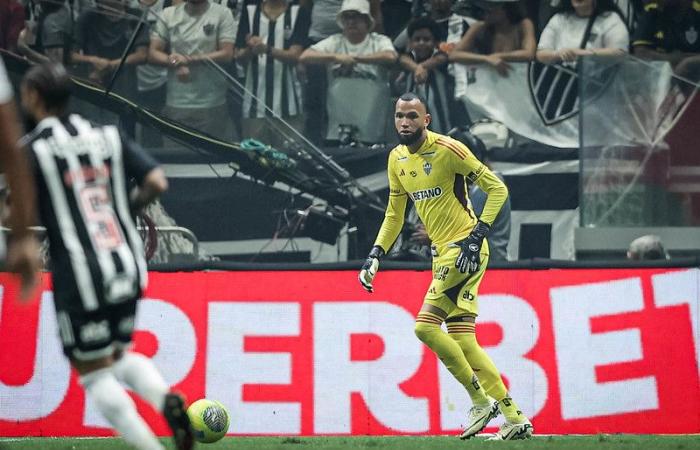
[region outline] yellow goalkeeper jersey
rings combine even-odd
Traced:
[[[474,156],[464,144],[446,136],[428,131],[427,138],[417,152],[412,154],[406,145],[399,145],[390,152],[388,161],[389,199],[385,217],[375,242],[387,252],[398,236],[403,225],[406,205],[409,198],[413,201],[418,214],[431,240],[439,249],[450,243],[463,239],[468,236],[478,220],[468,199],[465,178],[481,187],[489,195],[481,216],[482,221],[492,224],[508,195],[507,188],[497,176]]]

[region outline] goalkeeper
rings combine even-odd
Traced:
[[[507,420],[493,438],[501,440],[523,439],[532,435],[532,425],[511,398],[495,365],[478,343],[475,334],[475,321],[478,314],[478,287],[484,275],[489,256],[489,250],[486,238],[490,227],[508,195],[507,187],[460,142],[427,130],[431,117],[427,112],[425,102],[415,94],[409,93],[401,96],[395,106],[395,124],[400,144],[390,152],[388,164],[389,200],[384,220],[373,247],[359,274],[359,281],[367,291],[372,292],[372,284],[381,259],[400,233],[408,198],[412,200],[432,242],[433,260],[432,266],[433,278],[415,323],[415,332],[418,338],[434,351],[453,376],[463,385],[471,398],[473,405],[468,414],[466,426],[460,437],[466,440],[484,429],[491,419],[502,413]],[[465,178],[481,187],[489,195],[481,217],[477,218],[468,200]],[[444,321],[447,326],[447,334],[440,328]]]

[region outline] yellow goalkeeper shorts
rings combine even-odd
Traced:
[[[467,314],[478,316],[478,289],[484,275],[489,258],[489,245],[485,239],[480,251],[481,264],[478,272],[472,274],[460,273],[455,266],[455,262],[460,252],[460,248],[454,247],[446,247],[439,249],[440,253],[433,257],[432,268],[432,281],[423,301],[448,313],[448,318]]]

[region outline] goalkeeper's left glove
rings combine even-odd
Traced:
[[[461,249],[454,266],[462,273],[468,272],[470,274],[478,272],[481,264],[480,257],[480,252],[484,239],[487,235],[491,226],[479,220],[467,238],[454,244]]]
[[[371,293],[373,290],[372,282],[379,268],[379,260],[386,254],[380,246],[374,245],[371,250],[359,273],[358,278],[364,289]]]

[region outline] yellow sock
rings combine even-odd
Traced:
[[[459,321],[447,322],[449,336],[459,345],[469,364],[480,381],[486,393],[499,402],[499,408],[508,422],[515,423],[523,422],[527,419],[510,396],[497,368],[491,359],[477,342],[475,334],[475,326],[474,322]]]
[[[475,375],[459,345],[452,339],[440,328],[442,320],[439,316],[425,311],[421,311],[416,319],[415,332],[418,338],[428,346],[439,358],[449,371],[466,389],[474,405],[485,405],[489,403],[484,391]]]

